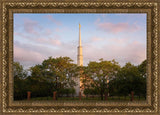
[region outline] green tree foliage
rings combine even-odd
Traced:
[[[75,93],[75,89],[73,88],[61,88],[59,91],[59,92],[61,96],[65,95],[70,96],[68,95],[72,94],[72,97]]]
[[[86,67],[84,67],[84,73],[83,71],[84,77],[82,79],[83,86],[85,90],[85,91],[83,92],[88,94],[88,93],[93,91],[95,94],[99,94],[101,96],[101,100],[103,100],[103,95],[107,93],[108,91],[108,85],[107,80],[108,80],[112,79],[120,68],[119,64],[115,60],[109,61],[105,61],[102,59],[100,59],[99,62],[92,61],[94,62],[89,62],[88,66]]]
[[[32,79],[33,81],[37,81],[37,83],[47,83],[52,85],[48,86],[49,88],[50,86],[50,90],[49,92],[57,91],[59,95],[60,95],[61,92],[63,95],[63,89],[67,89],[66,90],[69,88],[73,89],[73,88],[76,84],[74,80],[75,77],[78,76],[78,72],[77,65],[72,63],[74,61],[67,57],[61,57],[55,58],[49,57],[49,58],[43,61],[41,65],[37,65],[33,67],[30,68]],[[74,91],[69,91],[71,95]],[[35,88],[32,88],[33,93]],[[65,93],[68,94],[68,93],[69,92]],[[33,87],[33,85],[31,86]]]
[[[23,69],[23,68],[22,64],[21,66],[19,62],[14,62],[13,65],[13,72],[14,70],[13,74],[14,72],[14,77],[18,77],[20,79],[25,79],[27,76],[27,71]]]
[[[59,57],[55,58],[49,57],[49,58],[43,61],[42,64],[39,64],[32,67],[30,69],[31,74],[29,75],[26,70],[24,70],[22,64],[21,66],[19,62],[14,62],[13,66],[14,76],[14,99],[26,99],[27,97],[27,91],[31,91],[31,97],[40,97],[53,96],[53,91],[57,91],[58,96],[70,96],[75,94],[75,91],[74,86],[77,85],[75,81],[79,76],[82,83],[81,89],[85,89],[83,93],[88,97],[88,95],[99,95],[102,101],[104,95],[109,93],[110,96],[127,96],[132,92],[130,91],[134,91],[134,95],[146,97],[146,76],[147,78],[146,71],[147,62],[145,59],[140,65],[136,66],[135,66],[130,63],[126,63],[125,66],[121,67],[119,65],[115,60],[109,61],[108,61],[101,59],[97,62],[93,61],[88,64],[87,66],[79,67],[75,64],[74,65],[73,60],[68,57]]]
[[[146,74],[147,66],[147,60],[145,60],[139,65],[138,66],[138,70],[140,71],[141,77],[142,75],[145,79],[147,76],[147,72]]]
[[[13,63],[13,67],[14,81],[14,95],[15,99],[21,99],[26,98],[26,94],[27,88],[26,84],[25,79],[27,76],[27,71],[24,70],[22,64],[21,66],[19,62],[15,62]]]
[[[146,92],[146,77],[144,77],[146,74],[146,61],[143,62],[139,66],[135,66],[130,63],[126,63],[126,65],[120,69],[117,73],[115,78],[109,82],[109,84],[110,94],[113,95],[126,96],[130,94],[132,90],[134,93],[134,94],[139,96],[141,95],[145,96]]]
[[[146,85],[147,71],[146,73],[147,69],[147,60],[145,60],[139,65],[138,66],[138,70],[139,70],[142,77],[142,82],[141,87],[140,91],[141,89],[141,95],[145,97],[146,99]]]

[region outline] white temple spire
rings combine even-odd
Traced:
[[[83,57],[82,50],[81,37],[81,25],[79,23],[79,44],[78,49],[77,62],[78,67],[79,66],[83,66]]]
[[[79,23],[79,46],[81,46],[81,25]]]

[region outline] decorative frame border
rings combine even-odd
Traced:
[[[159,112],[158,85],[159,69],[158,71],[159,63],[159,52],[158,45],[159,47],[158,30],[158,2],[126,2],[123,1],[121,2],[97,1],[99,0],[90,1],[92,0],[86,1],[70,0],[58,1],[52,0],[54,1],[48,1],[44,2],[40,1],[18,1],[18,2],[10,0],[7,1],[3,0],[0,5],[2,10],[1,14],[2,28],[1,26],[2,32],[2,37],[0,38],[1,44],[0,61],[1,66],[0,68],[1,76],[0,80],[2,84],[1,89],[1,109],[0,113],[56,113],[54,114],[63,113],[95,113],[93,114],[102,113],[146,113],[155,114]],[[147,67],[148,65],[147,72],[148,76],[147,81],[147,100],[144,102],[95,102],[97,103],[89,102],[91,103],[73,102],[69,101],[65,102],[40,101],[27,102],[19,101],[13,101],[13,74],[12,70],[13,56],[13,13],[48,13],[46,12],[53,13],[112,13],[147,13],[147,62],[148,60]]]

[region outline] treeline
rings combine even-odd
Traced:
[[[78,67],[75,63],[74,65],[73,60],[68,57],[61,57],[55,58],[49,57],[49,58],[43,61],[42,64],[36,65],[30,68],[28,74],[28,71],[24,70],[22,64],[21,66],[19,62],[14,62],[14,98],[15,100],[19,100],[26,99],[27,95],[27,91],[31,91],[31,97],[44,97],[53,96],[53,92],[56,91],[57,93],[57,99],[58,97],[69,96],[74,96],[75,92],[75,91],[74,87],[77,85],[75,81],[78,77],[80,77],[82,85],[83,92],[86,96],[91,95],[97,95],[101,96],[101,100],[103,100],[103,96],[107,94],[107,95],[112,96],[128,96],[132,91],[136,95],[145,97],[146,95],[146,60],[141,63],[140,65],[136,66],[135,66],[130,63],[125,63],[127,64],[123,67],[119,67],[121,66],[115,60],[109,61],[108,61],[101,59],[97,62],[89,62],[88,66]]]
[[[84,68],[84,75],[82,75],[82,81],[83,85],[82,86],[84,89],[84,93],[86,96],[91,95],[99,95],[101,96],[101,100],[103,100],[104,96],[104,95],[109,96],[123,96],[125,97],[131,95],[131,92],[135,93],[133,94],[140,97],[141,96],[146,97],[146,60],[141,63],[140,65],[136,66],[130,63],[126,63],[124,67],[120,67],[118,63],[114,60],[110,61],[105,61],[107,60],[100,59],[99,62],[90,62],[87,67]]]
[[[56,91],[58,95],[57,96],[69,95],[73,95],[75,92],[74,86],[77,85],[74,80],[74,78],[78,76],[78,69],[77,65],[72,63],[74,61],[67,57],[61,57],[55,58],[49,57],[48,59],[43,61],[42,64],[36,65],[35,66],[30,68],[29,71],[30,71],[30,75],[28,75],[27,71],[23,69],[22,65],[19,64],[21,63],[15,62],[14,63],[14,98],[15,100],[22,99],[26,99],[27,95],[27,91],[30,91],[31,93],[31,97],[40,97],[53,96],[53,92]]]

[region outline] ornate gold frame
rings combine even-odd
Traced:
[[[1,10],[0,17],[1,30],[0,45],[0,74],[1,72],[0,83],[3,85],[0,85],[0,103],[1,101],[0,110],[0,114],[8,114],[12,113],[17,114],[19,113],[24,114],[28,113],[29,114],[34,113],[44,114],[42,113],[48,114],[69,113],[67,114],[88,113],[92,114],[105,113],[119,113],[121,114],[134,113],[143,114],[141,113],[158,114],[160,111],[159,103],[160,101],[160,93],[158,90],[159,70],[159,43],[158,24],[160,20],[158,20],[158,15],[160,6],[160,2],[157,0],[152,1],[150,0],[124,0],[113,2],[113,0],[87,0],[89,1],[81,0],[64,0],[59,1],[53,0],[45,1],[39,0],[35,1],[7,0],[2,0],[0,3],[0,12]],[[12,70],[13,56],[13,13],[48,13],[53,13],[112,13],[147,13],[147,61],[148,59],[147,68],[147,72],[148,76],[147,81],[147,93],[146,97],[147,97],[146,101],[134,102],[94,102],[84,103],[76,101],[73,102],[69,101],[65,102],[43,101],[31,101],[27,102],[21,101],[13,101],[13,74]]]

